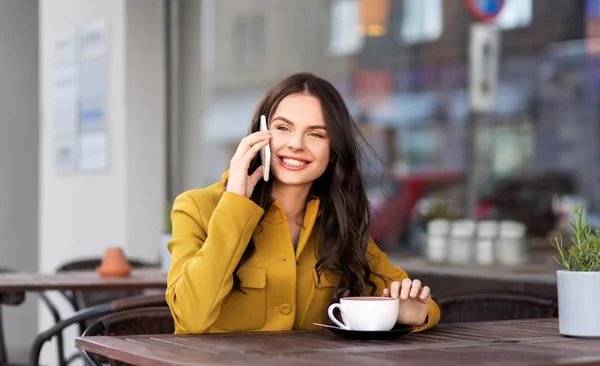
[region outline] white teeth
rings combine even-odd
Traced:
[[[288,158],[284,158],[282,159],[285,164],[292,166],[302,166],[308,163],[301,161],[293,159]]]

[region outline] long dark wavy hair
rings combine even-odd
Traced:
[[[320,101],[329,137],[331,161],[322,176],[313,182],[309,195],[316,196],[321,200],[315,226],[318,230],[317,256],[318,260],[315,266],[319,279],[326,270],[341,274],[342,279],[335,293],[336,300],[343,296],[363,296],[375,294],[376,287],[370,276],[375,275],[385,280],[381,275],[372,272],[367,257],[367,248],[370,235],[371,214],[363,180],[361,166],[364,148],[368,145],[350,114],[345,102],[334,86],[327,81],[309,73],[298,73],[288,77],[272,87],[258,104],[254,113],[249,133],[259,131],[260,116],[264,114],[269,120],[282,100],[289,95],[298,94],[307,94],[315,97]],[[265,217],[273,203],[272,192],[274,177],[267,182],[261,179],[255,187],[250,199],[265,210]],[[254,254],[255,246],[252,238],[234,272],[234,289],[240,290],[240,280],[236,272]],[[248,174],[253,172],[262,164],[258,153],[250,164]]]

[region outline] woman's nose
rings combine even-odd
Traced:
[[[291,151],[303,150],[304,148],[304,142],[302,134],[296,133],[288,140],[288,149],[293,150]]]

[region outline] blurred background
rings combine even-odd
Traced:
[[[77,257],[101,256],[107,247],[120,246],[129,256],[157,262],[169,262],[165,247],[170,234],[169,208],[178,193],[219,181],[241,138],[246,135],[255,105],[270,86],[292,73],[308,70],[330,81],[338,88],[372,148],[365,157],[364,173],[375,217],[372,235],[395,262],[420,275],[458,273],[488,287],[481,279],[509,273],[525,281],[528,274],[550,275],[556,270],[549,238],[570,235],[571,205],[582,205],[592,225],[600,229],[600,70],[600,0],[591,0],[149,0],[0,0],[0,255],[0,265],[23,271],[52,272],[62,263]],[[45,311],[29,298],[25,305],[4,311],[9,353],[23,359],[31,336],[50,324]]]

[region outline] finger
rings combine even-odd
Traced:
[[[412,281],[412,283],[409,295],[412,298],[416,298],[419,293],[421,289],[421,281],[417,279],[416,279]]]
[[[239,146],[243,148],[247,151],[251,146],[264,139],[268,136],[270,136],[270,132],[268,131],[259,131],[251,134],[243,138],[240,143]]]
[[[259,166],[249,178],[248,180],[249,188],[254,188],[258,182],[263,176],[263,167],[261,166]]]
[[[383,297],[390,297],[390,293],[389,288],[388,290],[387,288],[383,290],[382,298]]]
[[[399,298],[399,294],[401,285],[400,282],[395,281],[391,283],[390,290],[390,294],[392,298],[397,299]]]
[[[409,278],[407,278],[402,281],[401,286],[400,299],[406,300],[408,298],[412,282]]]
[[[243,161],[249,165],[250,161],[252,161],[259,151],[262,148],[269,144],[270,140],[270,138],[261,141],[253,145],[241,159]]]
[[[251,134],[243,138],[239,144],[234,157],[239,158],[245,155],[252,146],[270,136],[270,132],[266,131],[260,131]]]
[[[430,288],[428,286],[424,286],[422,289],[421,293],[419,297],[421,300],[425,300],[429,298],[430,296]]]

